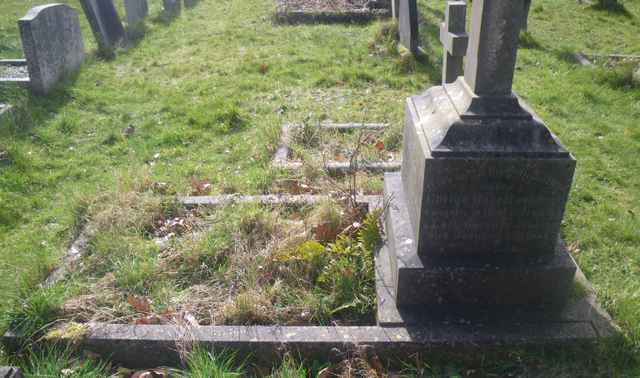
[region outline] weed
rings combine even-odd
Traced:
[[[240,377],[245,374],[243,364],[238,364],[236,356],[233,352],[228,351],[214,352],[205,350],[197,346],[187,357],[187,366],[188,370],[180,375],[185,378],[225,378]]]
[[[38,350],[34,350],[29,352],[27,360],[28,364],[23,367],[23,373],[26,378],[55,377],[84,378],[97,378],[109,376],[109,365],[101,361],[97,361],[89,359],[80,359],[69,349],[65,349],[58,346],[53,346]]]

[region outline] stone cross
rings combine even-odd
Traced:
[[[465,66],[465,80],[472,92],[478,96],[503,97],[511,96],[520,31],[524,9],[524,0],[473,0],[471,31]]]
[[[468,44],[468,36],[465,31],[466,27],[466,3],[463,1],[448,1],[445,13],[445,22],[441,24],[440,31],[440,40],[444,46],[443,67],[443,83],[454,83],[458,77],[463,75],[463,59],[466,53]]]

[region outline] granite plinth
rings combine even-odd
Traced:
[[[388,262],[391,270],[392,293],[398,305],[444,305],[509,306],[532,306],[547,310],[561,307],[569,296],[573,287],[573,281],[576,270],[576,264],[561,243],[557,243],[553,253],[539,256],[499,255],[479,258],[475,256],[434,256],[427,251],[419,255],[413,227],[409,219],[409,205],[399,173],[386,173],[385,178],[385,197],[392,200],[385,222],[386,231],[390,250]],[[457,236],[457,232],[453,228],[451,232],[452,237]],[[469,248],[473,248],[474,242],[470,241]]]
[[[448,86],[430,88],[425,94],[408,99],[406,113],[403,151],[402,182],[407,201],[408,215],[414,228],[413,238],[419,255],[441,256],[446,255],[551,255],[556,249],[559,231],[575,168],[575,160],[546,127],[533,113],[520,106],[521,118],[495,118],[491,115],[467,118],[456,108],[458,92],[449,90]],[[460,78],[456,83],[464,84],[464,79]]]

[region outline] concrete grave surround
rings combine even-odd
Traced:
[[[511,91],[525,0],[474,0],[472,8],[472,20],[464,73],[453,82],[431,88],[421,95],[409,98],[406,105],[403,152],[401,173],[385,175],[385,195],[394,201],[386,223],[389,246],[388,260],[390,293],[396,308],[443,313],[461,311],[469,316],[487,313],[502,314],[525,308],[524,312],[544,312],[552,318],[562,310],[572,292],[577,266],[560,240],[560,228],[575,169],[575,160],[537,115]],[[448,24],[458,31],[462,30],[462,17],[452,20],[455,3],[448,3]],[[444,45],[448,51],[456,51],[452,43]]]
[[[413,313],[398,310],[391,294],[389,255],[392,242],[388,241],[375,252],[376,288],[378,295],[377,325],[360,326],[214,326],[162,325],[135,325],[94,323],[86,325],[86,335],[80,340],[55,339],[54,342],[68,342],[87,351],[97,353],[114,363],[133,368],[147,368],[153,366],[176,366],[180,364],[179,346],[185,343],[195,343],[207,349],[230,349],[242,356],[251,356],[263,361],[281,358],[283,353],[290,352],[310,358],[325,360],[337,350],[339,354],[351,352],[365,347],[371,349],[382,358],[405,358],[409,355],[426,351],[439,352],[546,344],[563,345],[581,341],[591,341],[615,335],[618,331],[608,315],[598,307],[592,294],[576,300],[563,313],[561,319],[548,319],[531,316],[524,320],[502,319],[486,322],[474,322],[462,317],[455,318],[412,317]],[[181,197],[176,200],[187,207],[222,206],[238,203],[252,203],[281,206],[310,204],[325,201],[329,197],[317,195],[265,195],[259,196],[222,195],[216,196]],[[45,283],[50,286],[72,271],[86,248],[84,239],[92,231],[84,230],[63,259],[70,264],[64,273],[54,272]],[[383,207],[383,196],[360,196],[357,200],[360,204],[367,205],[370,210]],[[2,338],[9,349],[17,347],[22,335],[9,332]]]
[[[330,160],[324,164],[325,170],[332,174],[345,174],[353,170],[372,172],[391,172],[399,170],[401,165],[399,161],[360,161],[356,167],[352,167],[350,163]],[[274,154],[272,161],[272,165],[277,168],[292,170],[297,170],[302,168],[304,164],[302,161],[293,161],[289,160],[291,139],[291,132],[300,125],[284,124],[281,133],[280,145]],[[389,125],[378,123],[343,123],[328,123],[320,125],[320,128],[327,130],[335,130],[345,132],[356,130],[384,130]]]
[[[418,13],[417,0],[399,0],[399,8],[398,23],[400,44],[410,51],[411,53],[416,54],[419,52],[418,21]]]
[[[445,21],[440,28],[440,40],[444,46],[443,69],[443,83],[452,83],[456,81],[459,76],[463,75],[463,59],[466,54],[468,43],[468,36],[465,30],[466,26],[466,3],[463,1],[448,1],[445,13]]]
[[[148,4],[147,0],[124,0],[125,9],[126,13],[127,23],[129,27],[134,27],[139,24],[143,22],[148,15],[149,11]]]
[[[80,0],[80,2],[100,49],[106,50],[110,50],[121,44],[125,38],[125,32],[122,23],[112,0]]]
[[[31,8],[25,17],[21,18],[18,22],[24,53],[26,58],[32,92],[45,95],[52,90],[55,86],[66,74],[77,70],[84,61],[85,54],[78,14],[73,8],[63,4],[51,4]]]

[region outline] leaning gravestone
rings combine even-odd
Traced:
[[[525,32],[528,31],[528,21],[531,5],[532,0],[525,0],[524,3],[524,13],[522,17],[521,30],[521,31]]]
[[[575,160],[539,118],[512,92],[512,88],[524,0],[474,0],[469,44],[464,75],[452,83],[430,88],[424,94],[407,99],[401,173],[385,174],[385,195],[393,201],[386,224],[389,241],[392,294],[398,308],[414,308],[417,313],[441,308],[446,313],[462,307],[465,317],[487,308],[506,315],[521,307],[553,312],[565,305],[572,289],[577,266],[560,241],[560,228],[575,168]]]
[[[444,47],[443,72],[443,83],[454,83],[463,73],[463,59],[466,53],[468,42],[468,36],[465,31],[466,25],[466,3],[463,1],[448,1],[445,13],[445,21],[440,28],[440,39]]]
[[[141,24],[148,15],[149,12],[147,0],[124,0],[124,2],[128,27],[134,28]]]
[[[410,51],[411,53],[416,54],[419,52],[418,43],[418,15],[417,0],[399,0],[399,10],[398,23],[400,44]]]
[[[121,43],[125,37],[125,32],[119,16],[112,0],[80,0],[81,5],[88,20],[95,38],[96,38],[99,48],[104,51],[111,51]]]
[[[51,4],[32,8],[25,17],[21,18],[18,23],[29,74],[31,90],[38,94],[47,94],[66,74],[77,70],[84,61],[85,55],[78,14],[75,10],[65,4]]]

